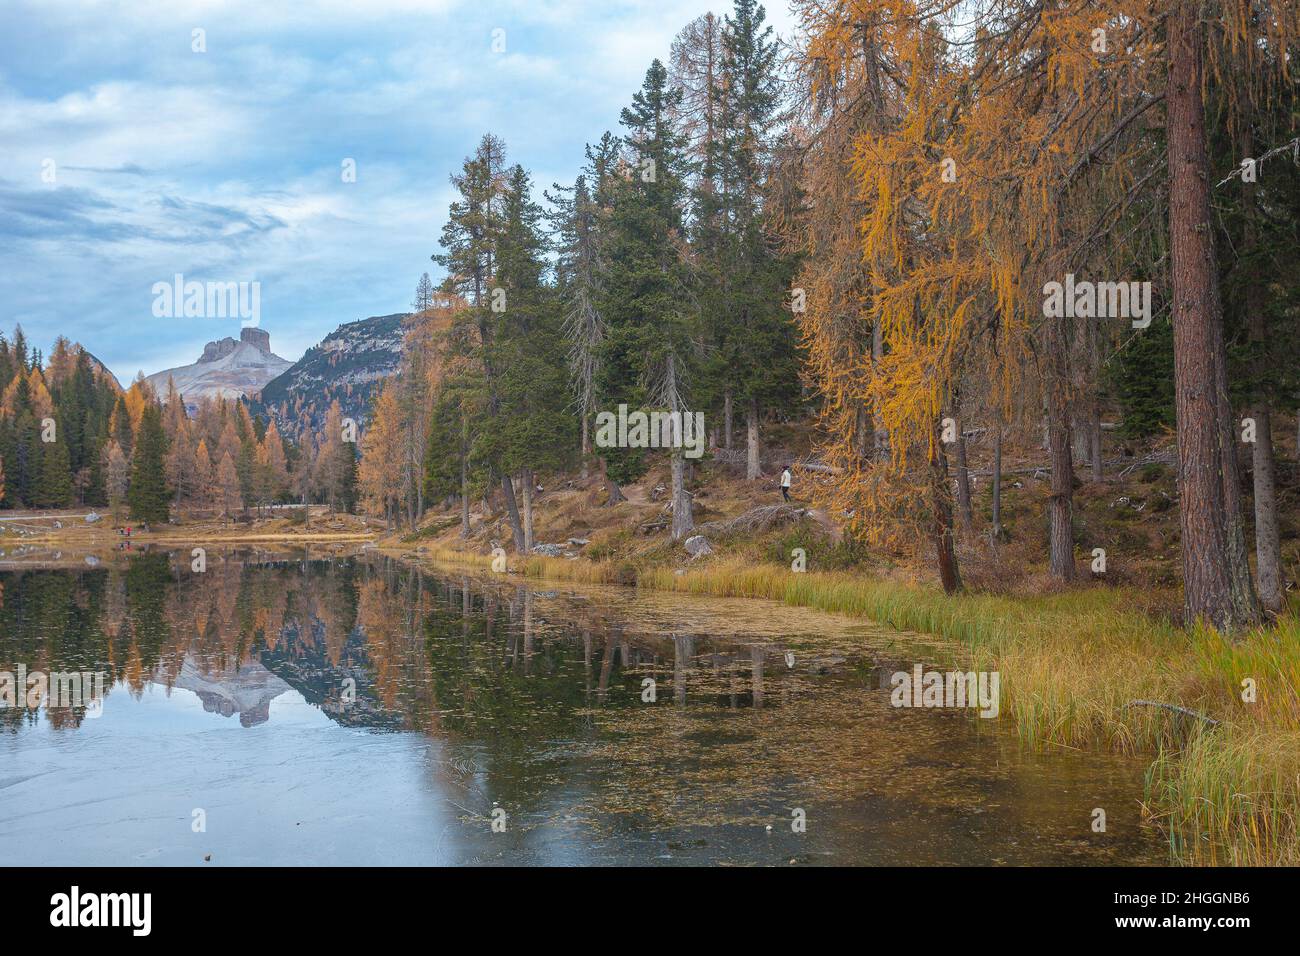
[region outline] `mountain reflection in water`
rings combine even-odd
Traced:
[[[314,559],[304,555],[210,551],[206,573],[190,573],[186,552],[0,572],[0,669],[104,671],[109,692],[99,719],[73,708],[0,710],[0,842],[46,863],[236,863],[692,863],[789,864],[1164,863],[1161,841],[1139,820],[1142,761],[1099,754],[1025,752],[1004,719],[983,721],[953,711],[901,710],[889,706],[888,674],[945,658],[932,639],[772,602],[696,598],[613,587],[550,587],[422,569],[373,555]],[[1107,810],[1107,834],[1090,831],[1094,807]],[[490,829],[494,808],[508,815],[504,834]],[[195,808],[204,809],[206,830],[192,829]],[[807,817],[806,833],[790,827],[799,810]]]

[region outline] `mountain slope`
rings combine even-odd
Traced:
[[[273,415],[282,431],[295,436],[305,427],[319,430],[331,401],[338,400],[344,415],[363,425],[368,418],[370,403],[376,384],[397,372],[401,356],[404,313],[373,317],[341,325],[274,379],[263,386],[257,400],[252,402],[252,411]]]

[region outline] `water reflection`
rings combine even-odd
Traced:
[[[1095,754],[1026,755],[999,721],[889,707],[885,675],[941,653],[914,636],[766,602],[693,599],[618,588],[549,589],[420,569],[371,554],[338,557],[209,551],[206,573],[191,573],[185,552],[0,572],[0,669],[104,670],[111,686],[101,719],[72,708],[0,710],[0,838],[42,846],[69,827],[83,832],[64,862],[193,862],[214,848],[217,862],[521,862],[954,863],[1163,862],[1163,849],[1138,820],[1141,764]],[[224,808],[233,825],[189,833],[191,807]],[[1092,834],[1089,824],[1093,806],[1107,807],[1109,834]],[[494,805],[510,815],[506,834],[489,829]],[[796,808],[808,816],[806,834],[789,826]]]

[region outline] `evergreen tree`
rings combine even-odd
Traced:
[[[144,406],[132,460],[131,477],[126,497],[133,520],[160,523],[167,521],[170,514],[169,494],[165,480],[165,461],[167,446],[160,410],[156,403],[149,402]]]
[[[673,120],[683,93],[669,87],[666,68],[656,59],[648,69],[641,89],[621,115],[628,152],[625,176],[613,185],[607,274],[599,309],[609,328],[602,355],[600,391],[607,409],[625,402],[630,408],[656,407],[681,414],[690,413],[689,393],[697,351],[695,344],[699,318],[689,270],[683,256],[684,138]],[[691,527],[690,499],[685,490],[685,465],[680,451],[673,453],[673,534],[678,538]],[[617,480],[633,479],[644,465],[644,450],[635,449],[607,456],[611,475]]]

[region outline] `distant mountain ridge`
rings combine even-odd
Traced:
[[[403,324],[408,312],[368,318],[343,324],[260,389],[260,394],[251,399],[252,412],[270,414],[284,434],[297,435],[305,428],[318,430],[332,401],[338,400],[343,414],[363,426],[368,419],[371,400],[377,384],[396,373],[400,365],[404,333]]]
[[[271,352],[269,332],[259,328],[247,327],[241,329],[239,341],[229,337],[206,343],[202,354],[195,363],[161,371],[146,378],[158,394],[165,395],[169,376],[189,407],[202,398],[225,398],[252,397],[264,386],[290,367],[292,363]]]

